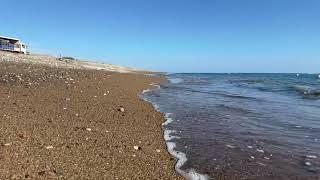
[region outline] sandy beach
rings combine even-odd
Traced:
[[[164,120],[163,115],[155,111],[150,104],[140,99],[138,94],[149,87],[151,83],[157,83],[163,79],[136,73],[120,73],[103,70],[89,70],[85,68],[62,68],[58,66],[51,66],[45,63],[26,63],[17,55],[16,61],[9,61],[1,53],[2,59],[0,64],[0,179],[54,179],[58,178],[65,179],[181,179],[174,169],[175,159],[168,154],[161,129],[161,124]],[[5,56],[12,56],[6,52]]]

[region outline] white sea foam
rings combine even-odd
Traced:
[[[165,126],[171,123],[172,121],[173,123],[173,119],[169,117],[171,116],[170,115],[173,113],[166,113],[165,116],[166,121],[163,123],[162,122],[162,126]]]
[[[159,111],[159,106],[155,104],[153,104],[153,105],[155,109],[155,110]]]
[[[194,169],[190,169],[189,171],[184,171],[180,169],[182,166],[187,160],[186,154],[182,153],[183,152],[176,151],[173,149],[177,146],[176,145],[174,142],[170,142],[170,140],[177,138],[179,139],[181,137],[176,136],[172,136],[171,133],[175,133],[177,131],[171,130],[164,130],[164,138],[166,142],[168,151],[171,155],[177,159],[177,162],[175,166],[176,171],[184,177],[189,180],[207,180],[208,178],[208,176],[197,173]],[[169,116],[173,113],[166,113],[165,116],[166,122],[165,122],[161,125],[167,125],[169,124],[174,120]]]
[[[189,171],[184,171],[180,169],[187,160],[186,154],[178,151],[175,151],[176,145],[174,142],[170,142],[170,140],[174,139],[178,139],[181,137],[171,135],[171,133],[177,132],[173,130],[164,130],[164,139],[166,142],[168,151],[171,155],[177,159],[177,162],[175,166],[176,171],[180,174],[185,178],[189,180],[207,180],[209,176],[197,173],[194,169],[190,169]],[[161,126],[165,126],[173,122],[173,119],[170,117],[171,113],[166,113],[165,116],[166,121]],[[146,98],[142,96],[141,97],[142,99],[152,104],[156,111],[159,111],[159,106]],[[154,87],[160,88],[160,85],[159,85],[152,83],[151,86],[156,86]],[[142,92],[143,95],[145,93],[152,90],[148,89]]]
[[[173,130],[164,130],[164,137],[165,141],[169,141],[173,139],[180,139],[180,137],[171,135],[171,133],[177,132]]]
[[[305,157],[315,159],[318,157],[314,155],[308,155]]]
[[[161,86],[155,83],[151,83],[150,85],[155,87],[159,89],[160,87]]]
[[[143,90],[142,94],[144,94],[151,91],[149,90],[151,89],[145,89],[147,90]]]
[[[230,145],[226,145],[226,147],[234,149],[235,147],[236,146]]]
[[[176,148],[176,144],[172,142],[167,142],[167,146],[169,153],[177,159],[177,162],[175,166],[176,171],[184,177],[189,180],[207,180],[208,178],[208,176],[207,175],[203,175],[196,172],[195,170],[191,169],[190,170],[186,172],[186,171],[181,170],[181,168],[183,165],[187,160],[186,154],[185,154],[181,152],[173,150]]]
[[[167,80],[171,81],[170,82],[170,83],[175,84],[182,83],[183,81],[183,79],[179,78],[171,78]]]

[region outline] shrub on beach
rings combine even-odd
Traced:
[[[76,61],[76,59],[72,57],[62,57],[57,60],[68,62]]]

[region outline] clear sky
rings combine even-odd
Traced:
[[[77,57],[110,63],[170,72],[311,72],[320,72],[320,0],[75,0],[4,0],[0,2],[1,10],[1,16],[0,35],[12,36],[20,38],[30,46],[31,51]]]

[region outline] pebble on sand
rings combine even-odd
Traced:
[[[46,149],[50,150],[48,149],[53,149],[53,146],[46,146]]]
[[[140,150],[143,149],[139,146],[134,146],[134,149],[136,150]]]
[[[120,112],[124,112],[126,110],[122,107],[120,108],[119,109]]]
[[[160,153],[161,151],[162,150],[156,149],[156,152]]]
[[[93,129],[89,128],[86,128],[87,131],[91,131]]]
[[[5,143],[4,146],[11,146],[12,144],[12,142],[8,143]]]

